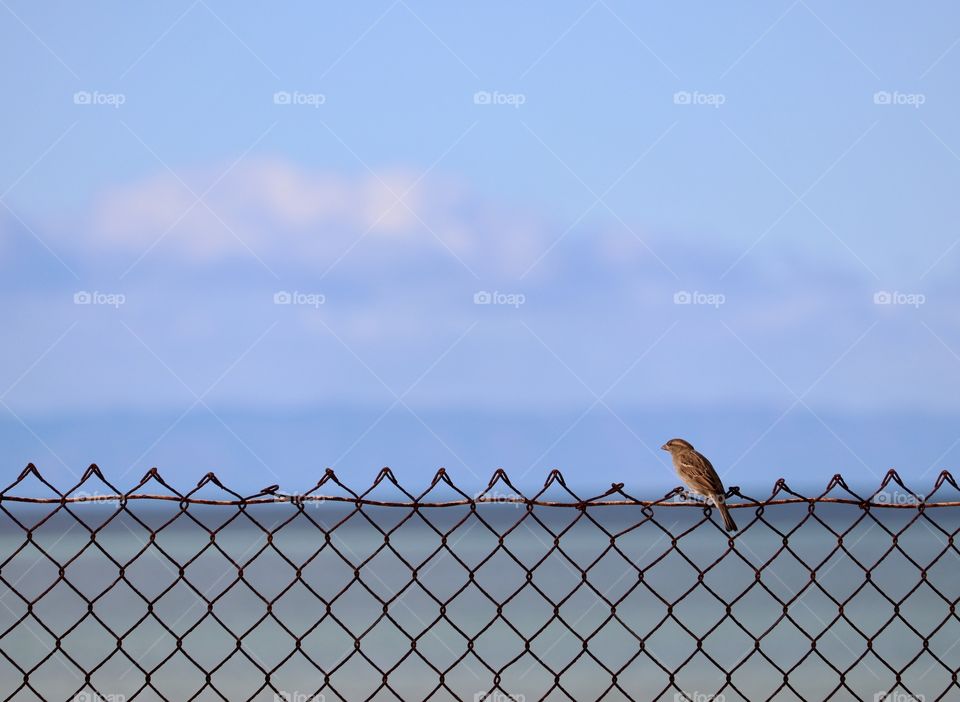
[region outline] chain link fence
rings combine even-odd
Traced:
[[[188,493],[179,493],[153,468],[131,490],[121,492],[92,465],[77,485],[61,493],[30,464],[0,498],[0,700],[281,700],[289,702],[348,700],[685,700],[692,702],[747,700],[958,700],[960,563],[955,542],[960,514],[956,481],[943,471],[927,496],[912,492],[892,470],[871,495],[856,495],[837,474],[821,495],[801,496],[780,479],[767,498],[754,499],[731,487],[727,497],[741,530],[728,536],[709,507],[686,501],[679,488],[656,500],[638,499],[617,483],[598,496],[577,496],[555,470],[536,494],[522,495],[499,469],[481,493],[464,493],[441,469],[424,492],[411,494],[385,468],[366,492],[354,492],[330,469],[308,493],[286,495],[276,485],[244,497],[209,473]]]

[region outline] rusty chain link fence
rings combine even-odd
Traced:
[[[62,494],[31,465],[0,496],[0,698],[7,700],[230,700],[322,701],[343,700],[684,700],[695,702],[745,700],[958,700],[960,563],[955,541],[960,520],[956,481],[944,471],[926,496],[909,490],[893,470],[870,495],[854,494],[838,474],[819,496],[801,496],[780,480],[767,498],[753,499],[732,487],[727,496],[741,531],[728,536],[709,507],[687,501],[678,489],[655,501],[632,497],[621,483],[594,497],[574,494],[555,470],[536,494],[521,495],[501,470],[479,494],[464,493],[442,469],[419,495],[407,492],[386,468],[362,494],[349,489],[330,469],[309,493],[287,494],[274,485],[248,497],[232,491],[210,473],[190,492],[180,494],[153,468],[132,490],[120,491],[92,465],[77,485]]]

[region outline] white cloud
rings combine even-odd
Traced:
[[[529,215],[507,211],[469,193],[465,188],[438,178],[422,179],[410,170],[393,170],[350,178],[343,175],[306,170],[283,160],[252,160],[239,164],[220,180],[216,170],[195,171],[182,176],[188,185],[166,172],[103,193],[95,204],[88,236],[107,251],[137,255],[152,246],[150,257],[172,257],[199,262],[255,254],[274,265],[329,265],[349,251],[347,265],[390,264],[436,255],[463,259],[466,264],[492,274],[521,272],[549,245],[545,225]],[[204,203],[195,204],[195,194],[205,193]]]
[[[785,400],[785,389],[730,332],[731,328],[799,392],[813,382],[874,319],[873,282],[862,280],[859,268],[803,257],[783,248],[758,248],[727,277],[720,274],[742,253],[713,238],[686,232],[668,237],[597,214],[566,232],[570,222],[500,204],[440,175],[423,179],[408,169],[353,176],[308,170],[277,159],[243,161],[219,182],[217,168],[184,173],[188,188],[167,172],[101,194],[88,225],[74,241],[76,227],[37,226],[82,278],[50,283],[49,270],[60,271],[48,253],[27,236],[25,250],[33,256],[12,267],[5,326],[13,337],[44,342],[79,320],[77,330],[59,347],[60,363],[50,360],[42,386],[22,383],[16,400],[40,408],[89,405],[93,396],[105,406],[174,402],[180,391],[157,360],[134,341],[119,319],[147,335],[176,373],[195,371],[190,385],[207,386],[265,329],[278,325],[231,376],[229,402],[286,404],[379,401],[383,388],[328,330],[332,329],[392,386],[408,386],[467,328],[475,328],[418,389],[417,399],[434,404],[571,406],[583,400],[584,388],[520,323],[527,324],[597,391],[607,386],[675,322],[676,328],[613,393],[623,403],[654,406],[679,398],[688,403],[777,404]],[[935,403],[944,365],[955,362],[932,336],[920,334],[914,310],[897,310],[850,356],[855,368],[835,367],[812,399],[827,406]],[[887,369],[883,386],[859,377],[856,369],[881,369],[892,345],[910,350],[919,342],[924,360]],[[73,306],[71,299],[77,289],[123,292],[129,301],[120,311]],[[524,294],[528,303],[520,309],[472,304],[477,290]],[[323,308],[273,305],[277,289],[325,295]],[[723,308],[672,304],[678,290],[725,295]],[[8,367],[28,368],[38,349],[11,349]],[[930,296],[929,315],[957,296],[953,290]],[[244,243],[276,271],[279,278],[254,274],[258,264]],[[130,277],[120,273],[162,237]],[[208,189],[212,214],[191,195]],[[938,323],[935,327],[953,345],[956,331]],[[414,214],[391,195],[408,191],[407,201]],[[479,282],[458,263],[457,256],[480,275]],[[319,275],[341,256],[332,276]],[[38,296],[36,285],[49,287],[50,296]],[[521,275],[549,249],[530,275]],[[130,373],[117,383],[117,371],[126,367]],[[676,278],[649,250],[676,271]]]

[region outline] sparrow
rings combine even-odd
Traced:
[[[706,498],[715,505],[724,522],[725,529],[730,532],[737,531],[737,527],[733,520],[725,503],[725,490],[721,480],[716,471],[708,459],[700,453],[688,442],[679,438],[674,438],[665,443],[661,448],[671,454],[674,467],[679,476],[691,491]]]

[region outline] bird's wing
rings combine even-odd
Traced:
[[[692,478],[703,488],[703,492],[710,494],[714,494],[725,495],[725,490],[721,480],[711,463],[705,456],[694,450],[689,453],[688,460]]]

